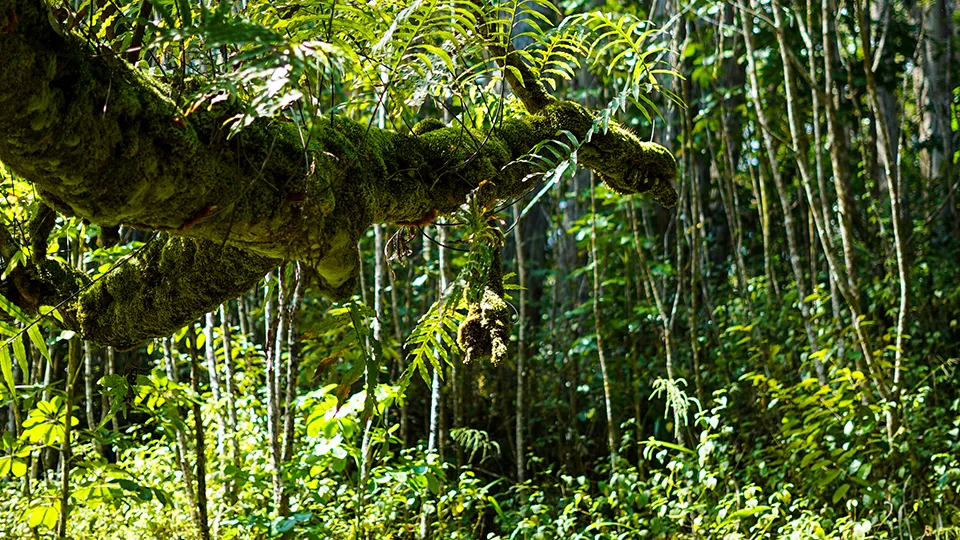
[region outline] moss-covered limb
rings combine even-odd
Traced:
[[[105,227],[125,223],[146,229],[175,231],[212,240],[230,237],[231,242],[268,255],[278,255],[284,232],[298,225],[309,165],[292,126],[264,122],[229,142],[220,126],[230,110],[204,111],[186,118],[165,87],[135,70],[116,56],[98,54],[80,38],[61,34],[52,28],[44,3],[37,0],[0,0],[0,55],[0,161],[35,184],[41,197],[63,214],[79,216]]]
[[[665,207],[673,207],[677,202],[677,194],[672,186],[677,174],[677,164],[673,155],[660,144],[640,141],[633,133],[612,121],[605,132],[598,130],[587,143],[582,146],[578,153],[579,164],[596,172],[607,186],[621,194],[649,193]],[[546,137],[548,133],[556,134],[561,128],[571,132],[582,142],[594,121],[594,114],[580,105],[569,102],[558,102],[549,105],[531,119],[540,137]]]
[[[27,314],[32,316],[37,314],[41,306],[67,306],[91,281],[89,277],[63,262],[55,259],[46,259],[37,263],[29,262],[19,265],[11,271],[6,282],[0,282],[0,289],[5,297],[23,310]],[[68,329],[77,330],[74,326],[68,325]]]
[[[89,339],[127,344],[169,332],[168,326],[192,311],[211,308],[242,283],[252,283],[266,261],[301,259],[314,269],[321,289],[337,298],[351,293],[358,271],[357,239],[375,222],[413,223],[457,209],[471,193],[486,206],[527,192],[530,166],[514,162],[538,144],[567,129],[583,141],[595,115],[574,103],[553,101],[535,108],[536,114],[507,119],[493,134],[475,133],[460,127],[425,126],[415,134],[390,133],[339,117],[320,119],[310,148],[305,149],[293,123],[262,118],[228,141],[221,124],[237,112],[224,105],[185,117],[166,87],[114,56],[98,54],[82,39],[55,30],[41,0],[0,0],[0,55],[0,160],[35,185],[43,200],[63,215],[79,216],[106,228],[122,224],[197,239],[198,245],[229,245],[242,271],[245,261],[258,261],[227,287],[209,280],[229,265],[223,258],[199,257],[191,251],[172,249],[179,241],[167,240],[165,278],[148,282],[162,293],[138,290],[132,309],[123,312],[120,296],[96,297],[101,292],[125,287],[130,270],[95,285],[78,306],[78,323]],[[608,133],[598,134],[580,152],[580,163],[597,171],[610,186],[624,193],[652,191],[670,205],[669,179],[675,174],[675,162],[663,148],[645,145],[624,129],[612,125]],[[141,312],[148,308],[164,316],[149,323],[138,336],[127,328],[112,336],[103,320],[119,326],[126,316],[142,325]],[[178,306],[173,290],[190,291],[195,301]],[[201,259],[212,266],[199,272],[193,261]],[[202,307],[204,297],[214,303]]]
[[[36,315],[41,306],[60,306],[63,327],[75,331],[86,340],[123,350],[138,346],[156,337],[170,335],[220,304],[252,288],[266,272],[280,264],[279,260],[260,257],[230,246],[223,247],[210,241],[161,234],[130,259],[123,262],[114,270],[97,281],[57,259],[47,259],[37,264],[20,265],[5,282],[0,283],[0,293],[32,315]]]
[[[73,305],[70,315],[85,338],[100,344],[108,344],[122,350],[131,348],[157,336],[169,335],[221,303],[235,297],[252,288],[267,271],[279,265],[282,261],[257,256],[230,246],[223,247],[210,241],[161,235],[132,260],[84,291]]]
[[[441,214],[451,212],[462,204],[469,193],[474,192],[484,204],[519,196],[531,188],[527,177],[533,170],[530,165],[515,162],[538,143],[556,138],[561,130],[567,130],[583,141],[594,123],[594,113],[576,103],[553,101],[534,114],[508,119],[492,134],[470,133],[459,127],[436,128],[434,124],[419,136],[403,135],[373,130],[367,136],[377,150],[364,158],[370,163],[382,160],[383,175],[370,171],[359,178],[368,178],[369,185],[359,197],[371,201],[372,222],[413,222],[436,211]],[[677,200],[670,183],[676,176],[676,162],[672,154],[660,145],[644,142],[614,122],[605,133],[596,133],[578,152],[580,164],[597,172],[608,186],[622,194],[651,193],[665,206],[672,206]]]

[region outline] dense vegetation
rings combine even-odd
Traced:
[[[257,286],[167,337],[122,352],[86,339],[47,304],[34,312],[15,279],[36,261],[53,260],[87,273],[95,284],[139,260],[165,236],[125,222],[120,229],[59,214],[29,177],[0,167],[0,536],[4,538],[960,538],[960,201],[955,163],[960,118],[955,4],[947,0],[584,2],[575,0],[163,1],[57,3],[49,17],[108,56],[122,56],[172,92],[171,100],[188,120],[228,103],[237,113],[221,120],[232,141],[276,124],[295,126],[305,140],[335,141],[333,113],[369,129],[419,135],[460,125],[460,162],[437,165],[468,169],[505,121],[537,106],[532,73],[555,97],[577,102],[598,111],[589,131],[559,133],[520,159],[529,170],[523,193],[487,206],[476,193],[458,211],[373,226],[361,239],[358,284],[336,303],[315,264],[279,261]],[[678,202],[666,209],[649,197],[623,196],[604,186],[617,178],[576,168],[616,159],[589,145],[619,123],[676,155]],[[0,41],[18,25],[17,11],[0,9]],[[206,272],[230,273],[235,254],[218,259]],[[239,196],[269,191],[258,174]],[[654,146],[643,166],[664,167]],[[672,192],[645,188],[670,206]],[[270,154],[249,166],[262,172]]]

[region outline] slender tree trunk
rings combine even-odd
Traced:
[[[92,349],[93,345],[88,341],[83,341],[84,355],[84,401],[87,425],[89,430],[96,430],[98,426],[94,410],[94,392],[93,390],[95,377],[95,373],[93,365],[93,353]],[[97,450],[102,456],[105,451],[104,446],[100,443],[96,443]]]
[[[517,363],[516,374],[517,380],[515,438],[517,462],[516,466],[517,482],[524,483],[526,474],[525,451],[525,431],[524,427],[527,421],[525,410],[525,398],[524,394],[525,384],[526,354],[527,286],[525,262],[523,250],[523,239],[520,218],[520,210],[516,204],[513,208],[514,225],[513,230],[516,249],[516,268],[520,289],[517,293],[519,297],[517,357]]]
[[[789,125],[802,184],[809,204],[815,206],[815,198],[811,185],[811,176],[806,141],[798,108],[793,67],[790,61],[783,10],[780,0],[772,0],[772,5],[783,64]],[[830,268],[836,275],[845,277],[838,280],[838,287],[851,310],[853,325],[872,380],[885,400],[890,396],[889,390],[874,361],[872,348],[862,323],[857,290],[851,287],[849,276],[845,276],[839,260],[835,254],[819,213],[815,211],[811,213]]]
[[[199,380],[201,371],[197,341],[198,332],[194,331],[195,327],[192,323],[189,327],[189,335],[191,350],[191,388],[194,395],[192,410],[194,418],[197,486],[197,511],[199,519],[199,531],[202,540],[210,540],[211,536],[208,514],[208,503],[206,489],[206,473],[205,432],[199,400],[200,392]]]
[[[245,294],[237,298],[238,318],[238,322],[241,334],[247,339],[251,339],[250,330],[250,326],[248,320],[247,299]]]
[[[283,415],[283,428],[281,446],[281,460],[284,464],[293,459],[295,436],[295,426],[296,414],[295,401],[297,394],[297,383],[299,371],[299,345],[296,340],[297,334],[297,316],[303,298],[304,286],[301,264],[298,262],[294,264],[294,295],[288,310],[288,319],[286,339],[288,356],[285,367],[285,385]],[[280,496],[279,515],[288,515],[290,510],[290,490],[284,489]]]
[[[205,360],[209,378],[212,397],[216,405],[215,409],[216,413],[217,437],[217,452],[219,456],[221,465],[226,464],[224,439],[225,439],[224,420],[221,410],[222,399],[220,379],[216,361],[216,353],[214,337],[214,316],[213,312],[208,312],[205,316],[203,331],[204,335],[204,348]]]
[[[899,427],[899,403],[901,368],[903,353],[903,341],[908,303],[908,280],[901,218],[902,218],[899,190],[901,179],[897,177],[899,156],[894,156],[892,151],[891,134],[887,121],[887,116],[882,108],[879,92],[871,61],[873,56],[868,35],[860,31],[860,44],[863,52],[868,101],[877,124],[881,162],[887,179],[887,189],[890,202],[891,226],[893,231],[899,286],[899,302],[896,329],[896,345],[891,397],[894,402],[893,408],[888,410],[887,424],[888,438],[893,440]],[[854,0],[858,23],[861,29],[867,28],[864,0]]]
[[[373,296],[374,318],[371,322],[372,332],[371,348],[374,356],[373,361],[368,363],[366,377],[368,382],[367,387],[367,392],[375,392],[379,374],[370,372],[370,368],[378,368],[382,359],[383,324],[385,317],[383,301],[384,285],[384,267],[383,263],[384,241],[383,225],[374,225],[374,281]],[[372,445],[373,413],[366,417],[361,446],[361,484],[365,494],[372,458]],[[375,399],[369,395],[367,399]]]
[[[746,8],[744,0],[739,0],[740,17],[745,38],[746,54],[748,66],[747,72],[752,91],[750,95],[753,102],[753,107],[756,114],[769,167],[778,195],[783,216],[791,268],[797,288],[799,306],[808,343],[812,354],[820,349],[813,326],[809,307],[807,303],[807,289],[801,261],[799,242],[794,224],[792,203],[780,170],[773,138],[766,115],[759,97],[760,91],[756,62],[756,53],[754,45],[753,16]],[[821,384],[826,384],[826,376],[822,361],[814,360],[814,367]]]
[[[234,364],[232,353],[232,339],[227,312],[222,303],[219,310],[221,322],[221,336],[224,354],[224,376],[227,411],[227,436],[230,442],[231,455],[230,459],[235,468],[240,469],[241,465],[241,454],[237,412]],[[237,502],[236,483],[231,479],[226,488],[227,499],[232,505]]]
[[[687,228],[690,232],[690,307],[688,319],[691,348],[697,397],[702,404],[706,403],[706,393],[703,385],[700,361],[699,310],[700,296],[698,292],[702,276],[700,263],[701,235],[703,224],[700,208],[700,179],[694,167],[694,153],[692,147],[693,118],[691,108],[684,108],[681,113],[682,125],[682,139],[684,143],[681,148],[681,159],[684,175],[689,179],[691,192],[688,215],[691,222]],[[683,99],[688,103],[691,98],[690,83],[689,79],[681,79],[679,83]],[[637,242],[639,238],[633,205],[629,205],[629,219],[634,236],[634,241]],[[638,298],[642,280],[638,275]],[[638,426],[640,421],[638,404],[637,418]],[[763,229],[769,234],[769,224]],[[777,281],[774,276],[774,288]],[[765,250],[769,249],[765,244]]]
[[[387,268],[386,273],[388,277],[390,286],[391,312],[397,346],[400,348],[397,369],[399,373],[403,373],[406,367],[405,356],[402,347],[404,340],[404,331],[405,325],[401,323],[398,294],[397,290],[398,286],[395,274],[391,268]],[[403,399],[399,406],[400,408],[400,438],[404,447],[406,443],[407,403],[408,399]],[[389,259],[386,264],[390,264]]]
[[[440,442],[440,420],[441,386],[440,373],[439,369],[433,369],[431,384],[431,393],[429,409],[429,426],[427,455],[438,453],[438,446]],[[446,250],[442,242],[438,246],[439,270],[439,289],[441,296],[447,287],[446,256]],[[420,539],[426,539],[428,535],[428,513],[422,510],[419,535]]]
[[[107,359],[106,368],[107,370],[107,374],[116,374],[116,353],[113,347],[107,347],[106,351]],[[101,411],[101,422],[109,410],[109,405],[107,402],[107,395],[102,393],[101,396],[101,402],[102,406]],[[111,427],[114,432],[119,432],[119,421],[115,414],[111,419]]]
[[[600,274],[601,261],[597,244],[597,231],[596,227],[597,213],[595,195],[595,182],[592,172],[590,178],[591,224],[591,255],[593,266],[593,308],[597,349],[602,379],[607,426],[607,436],[608,450],[612,472],[616,468],[618,444],[617,426],[613,411],[611,385],[602,337],[600,300],[602,293]]]
[[[94,407],[93,388],[95,375],[94,371],[93,362],[92,344],[88,341],[83,341],[84,355],[84,396],[85,410],[88,429],[94,430],[98,424],[95,419]]]
[[[188,446],[180,412],[179,406],[171,408],[172,420],[177,440],[176,456],[185,484],[185,494],[187,499],[188,509],[198,530],[201,530],[201,521],[198,511],[193,472],[187,461]],[[179,382],[179,379],[171,345],[171,340],[167,338],[162,338],[162,345],[165,364],[165,369],[168,379],[174,382]]]
[[[265,406],[267,415],[268,437],[268,446],[271,458],[271,469],[273,500],[275,507],[279,509],[283,490],[280,449],[279,444],[279,415],[278,376],[280,360],[279,356],[280,350],[276,345],[277,337],[283,332],[280,328],[284,319],[282,315],[283,295],[283,281],[278,277],[283,275],[282,267],[277,271],[278,279],[273,280],[272,273],[268,273],[264,279],[264,319],[265,333],[264,348],[267,355],[265,367],[266,391],[266,401]],[[271,284],[274,280],[279,297],[275,310]]]
[[[827,124],[827,142],[830,152],[830,158],[837,200],[839,218],[838,222],[841,241],[848,280],[847,287],[854,291],[859,290],[852,226],[852,210],[853,198],[847,154],[846,141],[838,111],[839,106],[837,101],[841,95],[833,74],[837,59],[836,44],[836,32],[832,22],[833,18],[830,14],[834,13],[834,0],[821,0],[821,30],[824,54],[825,116]]]
[[[78,337],[70,339],[68,354],[68,361],[65,390],[63,438],[61,442],[61,476],[60,499],[60,514],[57,526],[57,538],[66,540],[70,505],[70,486],[71,462],[73,455],[73,450],[71,438],[72,434],[72,424],[73,414],[72,405],[75,395],[75,383],[79,373],[80,352],[79,348],[81,343]]]

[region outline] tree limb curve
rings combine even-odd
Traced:
[[[489,136],[455,126],[405,134],[375,129],[342,117],[322,118],[306,149],[293,122],[263,118],[228,140],[222,123],[237,111],[226,104],[186,116],[166,85],[132,67],[118,55],[101,54],[84,40],[55,28],[45,3],[37,0],[0,0],[0,161],[34,185],[41,198],[59,213],[82,218],[105,227],[120,225],[161,232],[133,261],[97,282],[50,261],[25,266],[0,285],[0,292],[27,308],[63,303],[64,325],[99,344],[130,348],[173,331],[254,285],[266,271],[285,260],[301,260],[314,269],[322,292],[337,299],[353,292],[359,269],[358,239],[373,223],[404,223],[453,212],[472,195],[489,207],[530,190],[531,165],[515,160],[564,129],[583,139],[595,121],[592,112],[572,102],[552,101],[533,113],[507,119]],[[578,153],[580,164],[597,172],[609,186],[621,193],[651,192],[667,207],[675,203],[676,161],[664,147],[644,142],[613,123],[607,133],[597,134]]]

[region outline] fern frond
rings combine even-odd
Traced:
[[[486,431],[468,428],[454,428],[450,433],[455,442],[465,450],[469,452],[468,462],[471,462],[477,453],[481,453],[480,463],[486,460],[489,454],[499,455],[501,450],[499,444],[495,441],[491,441],[489,435]]]
[[[401,387],[405,387],[409,382],[414,372],[418,372],[425,383],[429,381],[428,362],[438,373],[442,373],[441,361],[451,365],[450,350],[456,346],[456,334],[459,323],[463,320],[463,314],[458,311],[462,288],[458,279],[454,282],[420,319],[405,343],[405,348],[409,348],[408,357],[410,362],[400,381]]]

